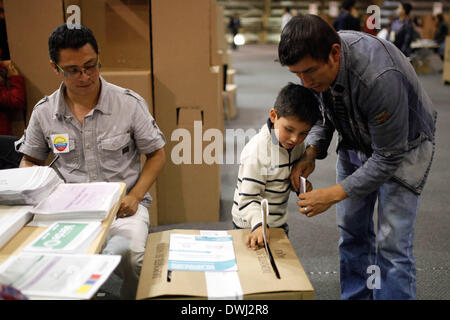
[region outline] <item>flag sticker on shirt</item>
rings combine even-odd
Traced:
[[[390,118],[391,114],[385,109],[383,110],[375,116],[375,121],[379,124],[381,124]]]
[[[51,136],[51,139],[54,153],[66,153],[70,151],[69,140],[69,135],[67,134],[57,134]]]

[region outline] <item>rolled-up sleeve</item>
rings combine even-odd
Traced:
[[[29,123],[24,133],[23,140],[19,147],[17,151],[33,158],[41,160],[46,160],[50,152],[50,150],[48,146],[39,120],[40,112],[39,108],[35,108],[32,113]]]
[[[143,100],[139,100],[135,103],[137,103],[136,111],[133,116],[133,129],[135,142],[138,149],[141,154],[149,154],[162,148],[166,143],[164,135],[156,123],[155,119],[152,116],[148,110],[147,104]]]
[[[368,129],[371,137],[373,153],[361,167],[341,182],[342,187],[348,196],[352,198],[360,198],[376,190],[384,183],[391,178],[403,159],[406,150],[408,145],[408,119],[409,115],[408,98],[408,88],[403,75],[395,70],[388,70],[377,78],[372,87],[367,89],[368,95],[361,95],[358,100],[361,108],[367,110]]]

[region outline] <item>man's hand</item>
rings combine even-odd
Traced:
[[[317,151],[317,147],[310,145],[306,150],[298,162],[292,168],[290,176],[291,184],[296,192],[299,192],[300,184],[300,176],[306,178],[314,171],[315,167],[315,162]]]
[[[316,215],[325,211],[332,205],[346,198],[347,195],[341,185],[338,184],[333,187],[313,190],[312,191],[300,194],[297,203],[298,204],[300,213],[307,215],[309,217]]]
[[[250,248],[254,250],[258,249],[258,246],[263,248],[264,244],[264,240],[262,226],[256,228],[251,234],[247,236],[246,243],[246,245]],[[266,230],[267,242],[269,242],[269,237],[270,239],[269,233],[269,229],[267,228]]]
[[[123,198],[123,199],[120,205],[117,215],[120,219],[121,218],[132,216],[137,212],[138,206],[140,201],[135,197],[129,194]]]

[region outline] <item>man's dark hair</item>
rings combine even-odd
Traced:
[[[68,28],[66,24],[62,24],[55,29],[51,34],[48,41],[49,52],[50,58],[53,62],[58,63],[59,59],[59,53],[61,49],[78,49],[89,43],[98,55],[98,47],[97,42],[91,30],[83,25],[79,25],[72,29]]]
[[[356,1],[354,0],[344,0],[342,3],[341,7],[344,9],[348,11],[349,10],[353,7],[355,6]]]
[[[310,89],[304,87],[290,82],[280,90],[276,99],[274,106],[278,117],[295,117],[302,122],[314,125],[320,117],[320,112],[317,99]]]
[[[411,4],[407,2],[401,2],[401,4],[407,16],[408,14],[409,16],[409,14],[413,8]]]
[[[281,39],[278,48],[278,54],[281,65],[286,66],[294,65],[302,59],[309,55],[312,59],[325,62],[328,62],[328,58],[331,51],[332,45],[336,43],[340,44],[340,40],[339,36],[333,28],[328,23],[318,16],[307,14],[293,17],[284,28],[281,34]]]

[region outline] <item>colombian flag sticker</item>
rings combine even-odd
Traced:
[[[52,135],[51,137],[53,148],[53,152],[56,153],[66,153],[70,151],[69,144],[69,138],[68,134],[58,134],[56,135]]]

